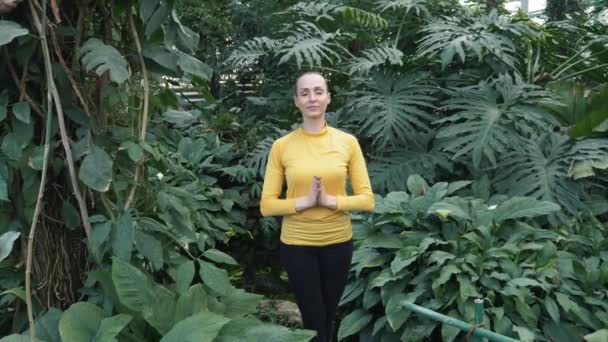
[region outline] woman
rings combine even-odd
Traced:
[[[329,342],[332,338],[337,307],[345,287],[353,252],[351,223],[349,211],[356,210],[372,211],[374,204],[374,199],[362,152],[355,137],[332,127],[328,127],[325,118],[325,111],[331,100],[326,81],[320,73],[306,72],[296,79],[294,101],[304,117],[302,127],[275,141],[269,154],[260,207],[263,216],[284,216],[280,240],[280,251],[281,263],[286,270],[306,329],[317,330],[316,342]],[[346,178],[348,174],[354,195],[346,195]],[[287,184],[286,198],[280,198],[285,180]]]

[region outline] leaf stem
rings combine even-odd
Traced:
[[[141,43],[137,31],[132,13],[129,13],[129,24],[136,46],[140,62],[143,81],[143,92],[144,90],[143,103],[142,120],[140,134],[139,138],[140,142],[145,142],[145,139],[147,127],[149,106],[149,85],[146,64],[143,56]],[[144,167],[144,160],[143,156],[138,163],[135,170],[134,183],[131,189],[124,206],[124,209],[128,209],[133,201],[134,199],[136,189]]]

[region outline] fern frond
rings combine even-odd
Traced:
[[[404,15],[411,11],[415,11],[417,16],[423,15],[426,16],[431,16],[427,8],[426,9],[427,0],[381,0],[376,2],[376,7],[381,13],[389,10],[393,11],[405,9]]]
[[[392,65],[403,65],[402,59],[404,54],[401,50],[386,46],[384,47],[380,47],[364,50],[361,57],[357,57],[351,60],[347,66],[349,74],[359,73],[363,74],[367,74],[371,69],[388,63]]]
[[[430,131],[429,123],[434,119],[427,110],[433,108],[432,102],[436,99],[430,95],[436,91],[425,74],[418,74],[394,76],[377,72],[370,78],[356,78],[354,82],[355,90],[348,95],[352,95],[352,100],[348,108],[351,115],[349,121],[355,122],[359,127],[360,133],[373,139],[373,143],[376,147],[397,146],[413,141],[413,133]]]
[[[464,156],[472,158],[474,167],[479,168],[483,160],[489,161],[491,165],[496,166],[497,155],[507,152],[510,146],[538,133],[547,131],[547,127],[558,125],[553,117],[544,111],[538,104],[555,104],[552,94],[543,90],[539,87],[525,83],[518,77],[512,77],[508,75],[502,75],[493,82],[483,82],[477,86],[455,90],[450,99],[445,102],[445,108],[455,113],[434,123],[442,125],[437,135],[439,148],[452,154],[453,160]]]
[[[254,39],[246,42],[238,48],[226,59],[225,64],[237,67],[253,64],[258,58],[274,52],[280,47],[280,42],[266,37],[255,37]]]

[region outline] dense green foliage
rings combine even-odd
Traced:
[[[488,328],[524,340],[577,340],[599,329],[589,340],[601,339],[608,324],[606,216],[608,212],[608,154],[606,86],[608,78],[608,27],[601,21],[602,5],[580,14],[581,1],[573,8],[555,7],[565,2],[550,1],[551,20],[541,25],[522,13],[506,14],[502,1],[474,1],[481,6],[462,7],[457,0],[220,1],[150,0],[119,2],[98,0],[67,3],[48,2],[44,31],[36,29],[44,0],[30,8],[26,2],[0,18],[0,288],[0,332],[8,342],[27,338],[24,280],[27,245],[44,168],[45,137],[50,153],[33,251],[33,306],[37,338],[42,341],[203,341],[310,340],[311,332],[264,323],[254,317],[261,296],[243,290],[283,297],[286,291],[276,259],[279,220],[260,217],[257,207],[267,155],[273,140],[297,126],[300,116],[292,103],[292,84],[299,71],[314,69],[326,74],[332,96],[329,124],[357,135],[366,155],[374,191],[379,195],[375,212],[355,217],[356,250],[349,284],[343,300],[339,338],[375,341],[465,338],[450,328],[415,317],[398,306],[405,299],[470,322],[474,297],[486,298]],[[203,101],[193,101],[187,92],[195,92]]]
[[[481,186],[472,182],[436,183],[430,187],[419,175],[408,178],[408,192],[392,192],[378,201],[375,213],[358,222],[354,233],[358,248],[353,258],[352,279],[341,303],[356,303],[356,310],[345,317],[341,329],[342,335],[360,332],[365,336],[375,336],[383,340],[405,340],[418,341],[440,329],[443,341],[453,341],[459,331],[439,323],[418,318],[400,306],[400,302],[406,300],[469,322],[474,320],[473,298],[486,298],[486,326],[495,331],[525,341],[571,341],[608,325],[607,291],[604,285],[608,278],[608,261],[605,256],[607,237],[600,225],[590,223],[570,230],[555,231],[537,228],[537,223],[542,222],[542,216],[560,210],[556,204],[527,197],[494,197],[486,201],[476,197]]]

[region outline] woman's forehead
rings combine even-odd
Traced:
[[[322,76],[314,74],[307,74],[309,75],[304,75],[298,79],[297,84],[297,88],[300,89],[312,89],[320,87],[324,89],[326,88],[326,84],[324,79]]]

